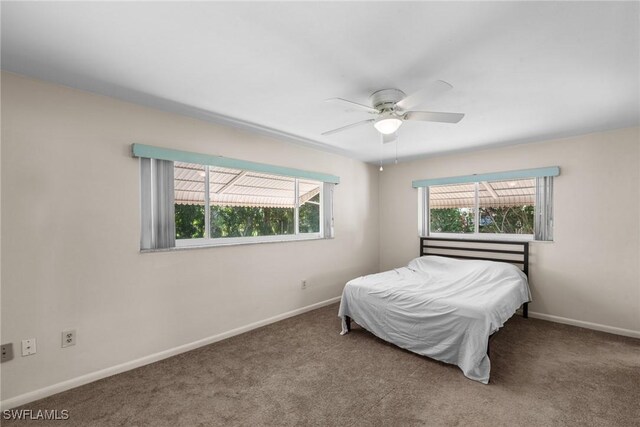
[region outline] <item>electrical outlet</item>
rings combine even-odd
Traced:
[[[301,289],[306,289],[307,287],[307,282],[306,280],[302,280],[301,283]]]
[[[22,356],[26,356],[34,354],[37,352],[36,341],[35,337],[30,339],[22,340]]]
[[[76,343],[76,330],[74,329],[72,330],[66,330],[62,332],[62,340],[61,344],[63,348],[75,345]]]
[[[13,344],[11,343],[1,344],[1,358],[0,362],[5,362],[13,359]]]

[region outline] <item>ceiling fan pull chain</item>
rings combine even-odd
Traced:
[[[398,144],[399,136],[397,136],[395,140],[395,164],[398,164]]]
[[[380,134],[380,164],[379,171],[381,172],[384,170],[382,164],[383,149],[384,143],[384,135],[382,134]]]

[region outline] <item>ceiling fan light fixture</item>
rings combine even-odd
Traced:
[[[398,130],[402,123],[402,120],[395,117],[383,116],[375,121],[374,126],[380,133],[387,135],[392,134]]]

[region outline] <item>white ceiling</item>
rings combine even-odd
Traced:
[[[636,125],[640,115],[640,3],[554,2],[525,3],[517,2],[314,2],[162,3],[158,2],[58,3],[2,2],[2,69],[193,116],[249,127],[305,144],[309,144],[371,162],[379,161],[381,149],[380,137],[371,125],[324,137],[321,132],[367,118],[367,113],[348,112],[323,100],[332,97],[341,97],[367,104],[370,93],[383,88],[398,88],[409,94],[440,78],[452,84],[455,89],[422,105],[419,109],[467,113],[459,125],[409,122],[401,126],[398,152],[400,159],[433,154],[531,141]],[[394,158],[395,147],[389,143],[382,148],[386,162]]]

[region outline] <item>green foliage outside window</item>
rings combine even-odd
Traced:
[[[310,199],[310,201],[315,203],[306,203],[300,206],[299,211],[299,233],[318,233],[320,230],[320,196],[319,194]]]
[[[535,208],[531,205],[521,205],[523,206],[503,207],[484,207],[480,209],[479,233],[485,233],[508,234],[534,234],[534,216]],[[474,233],[474,217],[473,212],[469,209],[459,208],[430,209],[430,228],[431,232],[453,233]]]
[[[473,213],[469,209],[461,208],[442,208],[438,209],[430,209],[430,228],[431,232],[456,233],[473,233],[474,231]]]
[[[175,217],[176,239],[203,238],[204,236],[205,224],[205,213],[204,206],[198,205],[175,204]]]
[[[211,238],[281,235],[294,234],[294,208],[245,207],[211,206],[210,211]],[[205,229],[204,213],[204,206],[198,205],[175,204],[175,215],[176,239],[182,239],[203,238]],[[312,203],[306,203],[299,207],[299,233],[317,233],[320,229],[320,206]],[[310,201],[319,203],[319,194]]]
[[[479,231],[482,233],[519,234],[534,234],[534,214],[535,208],[531,205],[521,205],[523,206],[505,207],[496,207],[480,208],[480,215],[481,219],[479,225]]]
[[[228,206],[211,206],[211,238],[228,237],[238,237],[261,236],[289,234],[294,234],[294,208],[275,208]]]

